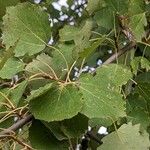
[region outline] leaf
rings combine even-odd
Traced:
[[[3,88],[5,89],[0,89],[0,112],[4,112],[7,110],[7,109],[3,103],[6,103],[7,105],[7,102],[4,96],[8,97],[9,93],[9,89],[7,88]],[[0,116],[1,117],[3,117],[3,113],[1,113]]]
[[[60,121],[66,119],[68,119],[76,115],[81,111],[82,105],[83,104],[81,94],[77,88],[73,85],[65,85],[61,84],[59,85],[53,86],[49,91],[42,95],[36,98],[31,100],[29,106],[30,104],[30,109],[35,118],[50,122],[51,121]]]
[[[47,128],[41,123],[39,123],[41,122],[36,120],[32,122],[32,125],[29,130],[29,139],[31,143],[32,147],[38,150],[68,150],[69,145],[68,144],[66,141],[63,141],[61,142],[56,139],[55,138]]]
[[[147,129],[150,125],[150,116],[149,118],[150,110],[150,79],[149,72],[144,72],[146,73],[139,74],[135,79],[136,84],[134,89],[133,89],[131,94],[127,97],[127,113],[128,117],[127,118],[128,120],[133,122],[133,124],[135,124],[140,123],[141,127],[141,130],[147,130]]]
[[[79,33],[80,29],[76,27],[67,25],[66,25],[61,29],[59,31],[60,41],[69,41],[74,40]]]
[[[100,9],[98,8],[105,7],[105,5],[104,0],[93,0],[95,1],[92,0],[88,0],[87,8],[86,8],[90,15],[97,11],[98,10]]]
[[[89,40],[92,34],[93,25],[93,21],[91,19],[87,19],[85,23],[79,32],[74,40],[75,44],[76,48],[75,46],[77,52],[81,52],[82,51],[86,48],[89,47],[90,43],[89,44]]]
[[[15,46],[14,46],[12,47],[11,47],[7,50],[3,51],[2,55],[0,59],[0,69],[2,69],[2,68],[8,59],[12,57],[13,55],[14,57],[14,52]]]
[[[79,53],[79,57],[83,59],[86,58],[88,59],[91,55],[92,56],[93,53],[93,56],[96,49],[97,48],[103,43],[106,39],[105,35],[99,39],[95,42],[90,45],[89,47],[84,49],[85,50]]]
[[[29,95],[26,100],[29,101],[38,97],[44,94],[49,91],[52,86],[52,83],[48,83],[50,84],[46,84],[45,86],[41,87],[36,90],[32,90],[31,93],[30,97]]]
[[[75,44],[76,51],[79,52],[83,50],[84,48],[88,47],[89,43],[89,39],[91,35],[92,27],[93,29],[93,24],[92,20],[88,19],[87,18],[86,22],[82,23],[82,26],[78,27],[66,26],[62,29],[59,32],[61,42],[62,41],[70,41],[74,40]]]
[[[57,139],[61,141],[67,139],[68,139],[66,135],[65,135],[61,129],[61,126],[62,122],[56,122],[56,121],[48,123],[49,122],[44,122],[43,120],[43,123],[52,133]]]
[[[109,14],[111,14],[111,10],[104,8],[103,9],[97,12],[94,17],[96,21],[99,26],[104,27],[108,29],[113,28],[114,17],[111,15]]]
[[[14,103],[16,107],[18,105],[21,98],[25,90],[28,83],[29,82],[25,80],[25,81],[22,82],[18,85],[17,86],[15,89],[10,90],[10,94],[11,100],[13,101],[13,105]]]
[[[1,21],[1,17],[5,14],[6,8],[6,7],[11,6],[13,6],[20,2],[20,0],[0,0],[0,19]]]
[[[52,58],[44,53],[41,54],[36,57],[36,59],[32,59],[34,60],[26,66],[25,70],[31,74],[39,74],[39,73],[44,75],[45,74],[52,76],[52,77],[56,75],[55,74],[53,68],[51,67],[52,63]]]
[[[130,0],[129,5],[129,15],[132,16],[138,14],[146,12],[145,11],[145,2],[141,0],[135,0],[137,1],[133,0]]]
[[[85,116],[81,114],[79,114],[73,117],[74,118],[64,120],[62,121],[53,122],[47,123],[49,122],[43,122],[45,126],[49,129],[50,129],[50,130],[58,140],[62,140],[66,139],[77,138],[81,136],[81,135],[85,133],[85,132],[88,128],[88,118]]]
[[[111,149],[120,150],[148,150],[150,145],[148,133],[147,132],[143,132],[145,133],[141,135],[139,131],[139,125],[132,126],[132,125],[130,122],[129,124],[125,125],[127,124],[122,125],[117,131],[113,132],[107,136],[102,139],[103,143],[98,149],[99,150],[113,150]]]
[[[114,26],[114,24],[115,14],[118,13],[121,15],[125,13],[128,9],[128,0],[124,1],[120,0],[105,0],[105,7],[100,7],[100,10],[99,11],[95,13],[94,19],[95,19],[99,26],[104,27],[108,29],[113,28]]]
[[[131,72],[127,69],[121,66],[113,64],[113,65],[104,66],[98,70],[97,71],[96,75],[93,77],[92,75],[86,76],[81,77],[78,82],[80,90],[83,94],[84,104],[82,111],[83,114],[90,118],[108,118],[115,119],[119,117],[125,116],[125,112],[124,111],[125,109],[124,104],[125,104],[120,93],[120,89],[122,85],[126,83],[132,76]]]
[[[44,49],[50,37],[51,31],[49,24],[48,17],[48,15],[39,7],[35,5],[33,5],[29,3],[23,3],[13,7],[11,7],[7,8],[6,14],[3,18],[4,27],[3,30],[3,37],[2,35],[3,42],[6,46],[6,50],[7,49],[11,46],[13,46],[16,41],[18,40],[18,42],[15,49],[15,56],[19,57],[20,56],[24,56],[25,54],[32,55],[36,54]]]
[[[135,77],[135,82],[143,82],[150,83],[150,72],[145,72],[143,73],[142,73]]]
[[[141,129],[142,130],[144,129],[145,131],[150,124],[150,120],[149,116],[150,112],[148,109],[150,106],[150,102],[147,101],[143,98],[145,97],[143,97],[138,94],[132,94],[134,95],[130,95],[128,98],[127,105],[127,112],[128,118],[127,116],[128,121],[132,121],[133,124],[137,124],[140,123]]]
[[[150,60],[149,62],[146,58],[142,57],[136,57],[131,61],[130,65],[131,63],[132,70],[135,75],[136,75],[139,69],[146,69],[147,71],[150,70]]]
[[[75,138],[79,137],[83,134],[85,133],[85,132],[88,128],[88,118],[85,116],[81,114],[79,114],[74,117],[70,119],[64,120],[62,123],[62,124],[61,128],[65,135],[67,135],[67,137],[71,138]]]
[[[145,30],[144,27],[147,26],[147,22],[146,18],[145,13],[140,13],[142,14],[133,15],[135,16],[130,17],[130,21],[129,28],[130,26],[132,33],[133,31],[133,34],[135,37],[137,41],[138,42],[142,40],[142,36],[143,38],[145,34]]]
[[[41,54],[36,57],[36,59],[32,59],[34,60],[26,66],[25,70],[31,74],[34,74],[32,75],[39,73],[47,75],[49,75],[53,78],[59,78],[64,77],[64,76],[68,71],[75,59],[72,53],[72,51],[74,47],[74,45],[70,44],[71,45],[64,44],[60,44],[58,49],[52,52],[52,57],[44,53]]]
[[[23,71],[25,64],[21,61],[20,61],[16,58],[9,58],[6,63],[5,63],[3,67],[0,71],[0,77],[4,79],[10,79],[15,75],[20,72]]]
[[[92,127],[98,126],[102,126],[107,127],[112,125],[113,124],[113,120],[112,120],[109,118],[93,118],[89,120],[89,125]]]

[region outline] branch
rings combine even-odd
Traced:
[[[102,144],[101,140],[91,131],[88,131],[86,134],[89,138],[95,141],[100,144]]]
[[[8,135],[12,133],[13,132],[14,132],[20,128],[22,128],[22,127],[33,119],[33,115],[29,114],[30,115],[24,116],[26,117],[22,119],[17,122],[10,127],[6,129],[1,132],[0,133],[0,138],[3,138],[5,136],[3,135]]]
[[[104,65],[110,64],[111,62],[115,61],[115,60],[126,52],[130,50],[136,46],[136,42],[130,42],[130,43],[114,54],[106,60],[103,64]]]
[[[0,133],[0,138],[4,138],[4,135],[7,135],[19,129],[19,128],[23,128],[22,127],[33,119],[33,115],[29,114],[31,115],[28,115],[24,118],[20,120],[16,123],[14,124],[10,127],[1,132]],[[132,42],[130,43],[121,49],[121,50],[114,54],[103,63],[103,65],[105,65],[109,64],[114,61],[119,57],[129,50],[130,50],[136,46],[136,43],[134,42]],[[90,137],[94,139],[98,142],[97,138],[96,140],[95,137],[91,134],[89,134]]]
[[[120,50],[107,59],[103,64],[103,65],[107,65],[111,63],[116,60],[116,59],[122,55],[126,52],[130,50],[136,46],[136,42],[133,41],[131,42],[127,45],[125,46]],[[89,138],[94,140],[95,141],[100,144],[102,143],[100,139],[91,131],[89,132],[86,133],[86,134]]]
[[[23,146],[25,148],[23,149],[29,150],[33,150],[33,148],[27,144],[21,141],[15,137],[11,135],[1,135],[2,138],[7,138],[12,139],[18,143],[19,144]]]

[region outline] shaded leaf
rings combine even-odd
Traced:
[[[91,0],[88,0],[88,3],[87,8],[86,8],[90,15],[91,14],[92,14],[97,11],[102,7],[106,7],[105,6],[104,0],[93,0],[95,1]]]
[[[67,139],[68,139],[66,135],[65,135],[61,129],[62,122],[57,122],[53,121],[55,122],[49,122],[51,123],[45,122],[42,123],[52,132],[52,133],[57,139],[61,141]]]
[[[120,15],[125,13],[128,9],[128,0],[124,1],[120,0],[105,0],[105,7],[101,7],[99,11],[97,12],[96,13],[94,17],[99,26],[105,27],[105,28],[109,29],[114,27],[114,24],[115,14],[119,13]]]
[[[66,141],[61,142],[56,139],[55,138],[51,133],[43,124],[38,121],[36,121],[36,120],[32,122],[32,125],[29,130],[29,139],[31,143],[32,147],[38,150],[51,150],[49,149],[54,150],[68,150],[69,145],[68,144]]]
[[[146,69],[147,71],[150,70],[150,60],[149,62],[146,58],[142,57],[136,57],[131,61],[131,65],[133,73],[136,75],[139,69]]]
[[[70,119],[65,120],[62,122],[62,126],[61,128],[65,135],[67,135],[67,137],[71,138],[75,138],[79,137],[83,134],[85,133],[85,132],[88,128],[88,118],[85,116],[81,114],[79,114],[74,117]]]
[[[58,140],[62,140],[66,139],[77,138],[81,136],[83,134],[84,134],[88,127],[88,118],[85,116],[81,114],[79,114],[70,119],[66,119],[62,121],[53,122],[47,123],[49,122],[43,122],[45,126],[49,129],[50,129],[50,130]]]

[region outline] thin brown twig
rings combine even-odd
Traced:
[[[31,115],[28,115],[24,118],[20,120],[16,123],[12,125],[12,126],[5,130],[1,132],[0,133],[0,138],[4,138],[3,137],[2,135],[6,135],[12,133],[10,132],[15,131],[22,127],[33,119],[33,115],[29,114]],[[114,61],[117,59],[115,58],[117,58],[126,52],[126,51],[130,50],[136,46],[136,43],[135,42],[131,42],[131,43],[122,48],[121,50],[114,54],[103,63],[103,65],[105,65],[109,64]],[[92,137],[92,134],[89,136]]]
[[[32,150],[34,149],[27,144],[23,142],[17,138],[12,135],[8,135],[4,134],[6,135],[1,135],[2,138],[7,138],[12,139],[24,147],[28,150]]]
[[[10,127],[6,129],[1,132],[0,133],[0,139],[3,138],[4,135],[7,135],[13,132],[11,131],[15,131],[14,132],[20,128],[22,127],[33,119],[33,115],[30,114],[28,115],[14,124]]]
[[[0,138],[4,138],[4,135],[8,135],[9,134],[13,132],[11,131],[15,131],[22,127],[33,119],[33,115],[31,114],[28,115],[24,118],[20,120],[16,123],[14,124],[10,127],[1,132],[0,133]],[[133,42],[131,42],[120,50],[114,54],[103,63],[103,65],[106,65],[111,63],[116,60],[116,58],[120,57],[122,55],[129,50],[130,50],[136,46],[136,44],[133,40]],[[95,140],[99,143],[101,142],[92,135],[94,134],[90,134],[88,133],[90,137],[91,138]]]

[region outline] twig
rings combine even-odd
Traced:
[[[4,134],[6,135],[1,135],[1,137],[6,138],[12,139],[24,147],[28,150],[33,150],[33,148],[28,145],[17,138],[11,135],[8,135]]]
[[[22,127],[33,119],[33,115],[29,114],[31,115],[28,115],[24,118],[20,120],[16,123],[12,125],[12,126],[1,132],[0,133],[0,138],[4,138],[4,135],[7,135],[13,132],[14,131],[15,131]],[[115,58],[117,58],[123,54],[127,51],[130,50],[136,46],[136,44],[134,41],[130,43],[124,47],[116,53],[114,54],[103,63],[103,65],[105,65],[109,64],[114,61],[117,59]],[[101,142],[96,138],[95,137],[93,134],[89,133],[88,132],[88,136],[99,143]]]
[[[22,127],[33,119],[33,115],[30,114],[28,115],[24,118],[20,120],[14,124],[10,127],[1,132],[0,133],[0,138],[3,138],[5,134],[6,135],[7,135],[17,130]]]
[[[119,57],[125,53],[125,52],[130,50],[136,46],[136,42],[132,42],[130,43],[114,54],[106,60],[103,64],[104,65],[110,64],[111,63],[117,59]]]
[[[89,138],[95,141],[100,144],[102,144],[102,143],[98,137],[94,134],[93,133],[92,131],[88,131],[86,134]]]

